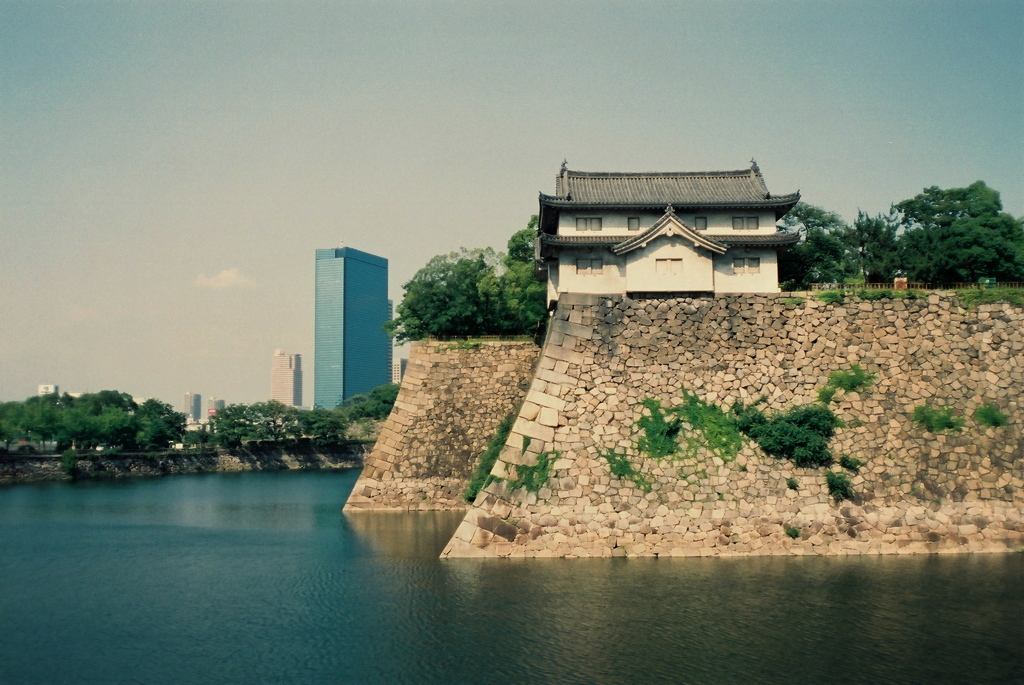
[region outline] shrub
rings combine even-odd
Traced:
[[[790,459],[800,466],[822,466],[832,463],[832,455],[828,443],[841,421],[827,406],[814,404],[797,406],[768,418],[752,406],[745,407],[737,402],[733,407],[733,412],[740,430],[757,442],[767,454],[780,458]]]
[[[795,491],[799,489],[799,482],[795,477],[791,477],[786,479],[786,484],[788,488]]]
[[[61,467],[68,475],[72,475],[77,471],[78,457],[78,451],[72,448],[63,452],[61,456]]]
[[[839,473],[831,471],[826,471],[826,482],[829,493],[836,500],[852,499],[853,495],[852,485],[848,475],[844,473]]]
[[[974,419],[979,423],[988,427],[999,427],[1007,425],[1008,421],[1008,417],[1004,414],[994,405],[989,403],[985,403],[978,407],[973,414]]]
[[[801,297],[788,297],[781,300],[784,305],[800,305],[805,302],[805,298]]]
[[[874,301],[884,299],[892,299],[892,292],[889,290],[872,290],[862,289],[857,292],[857,296],[862,299],[870,301]]]
[[[951,408],[945,407],[936,409],[926,405],[920,405],[914,408],[912,420],[929,432],[937,433],[945,430],[960,431],[964,424],[964,419],[954,415]]]
[[[844,301],[844,296],[842,291],[834,290],[830,290],[828,291],[821,291],[815,294],[815,299],[816,299],[827,304],[842,304]]]
[[[859,469],[866,463],[862,461],[845,454],[840,456],[839,462],[842,467],[855,473],[859,472]]]
[[[852,363],[848,371],[836,371],[829,375],[828,387],[842,389],[847,392],[852,392],[861,390],[871,385],[875,378],[875,376],[867,372],[856,363]]]
[[[785,531],[788,536],[793,539],[799,538],[801,534],[801,528],[794,526],[786,526]]]
[[[467,502],[472,503],[480,491],[489,484],[491,478],[490,474],[507,439],[515,420],[517,412],[508,416],[500,422],[494,435],[489,442],[484,452],[477,463],[463,496]]]

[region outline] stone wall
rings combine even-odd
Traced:
[[[1024,470],[1024,310],[1001,303],[966,311],[953,294],[938,293],[921,300],[848,301],[835,305],[798,297],[744,295],[701,299],[640,300],[563,294],[530,391],[489,484],[475,502],[442,556],[680,556],[789,554],[870,554],[1021,550]],[[825,489],[825,468],[798,468],[789,460],[771,458],[749,441],[729,463],[703,449],[688,458],[654,460],[637,453],[635,421],[641,416],[640,400],[650,397],[674,406],[686,389],[726,409],[736,398],[748,403],[763,395],[768,413],[813,401],[831,373],[848,367],[856,362],[877,378],[861,393],[837,393],[831,407],[847,424],[832,440],[833,451],[866,462],[859,472],[846,471],[854,487],[854,499],[837,503]],[[966,421],[962,432],[929,433],[910,419],[915,406],[949,407]],[[653,485],[649,493],[613,476],[599,451],[609,448],[625,451]],[[522,486],[519,467],[538,464],[538,454],[554,460],[547,483],[535,493]],[[1011,421],[1006,427],[986,428],[971,417],[976,407],[993,402]]]
[[[406,372],[394,408],[381,429],[379,437],[345,506],[345,510],[444,509],[468,507],[462,495],[476,462],[502,420],[517,410],[529,385],[540,349],[531,342],[492,341],[465,347],[458,344],[428,341],[412,343]]]

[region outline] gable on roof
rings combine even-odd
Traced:
[[[664,214],[653,226],[642,233],[618,243],[610,250],[617,255],[622,255],[635,250],[646,247],[654,239],[678,236],[691,242],[696,246],[701,247],[718,254],[723,254],[727,251],[728,247],[697,232],[684,224],[675,214],[673,209],[670,205]]]

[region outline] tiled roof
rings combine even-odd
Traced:
[[[572,235],[562,235],[540,234],[540,243],[542,247],[611,247],[618,246],[616,253],[626,252],[633,248],[632,244],[646,242],[657,227],[653,227],[642,233],[632,236]],[[788,246],[799,242],[799,233],[778,232],[766,235],[748,235],[738,234],[720,235],[708,234],[702,231],[693,233],[711,242],[726,246]]]
[[[770,195],[756,163],[748,169],[728,171],[625,173],[621,172],[587,172],[570,170],[564,167],[557,179],[556,195],[541,195],[541,204],[568,206],[665,206],[670,204],[677,207],[696,206],[775,206],[795,203],[799,198],[799,193],[777,196]]]
[[[787,246],[795,244],[799,241],[800,237],[798,233],[782,232],[775,232],[777,233],[766,235],[741,235],[737,234],[725,235],[709,235],[706,237],[723,244],[733,246],[747,245],[754,246]]]

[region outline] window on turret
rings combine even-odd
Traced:
[[[703,216],[697,216],[694,220],[695,230],[707,230],[707,217]]]
[[[603,273],[603,259],[578,259],[576,263],[576,270],[578,275],[599,275]]]
[[[640,228],[640,221],[639,217],[628,217],[628,230],[633,231],[638,231]]]
[[[744,229],[749,230],[758,228],[758,217],[754,216],[755,217],[733,217],[733,229]]]
[[[683,274],[683,266],[682,259],[676,258],[674,259],[656,259],[655,262],[656,269],[655,270],[657,274],[670,275]]]
[[[602,228],[602,219],[598,217],[580,217],[576,219],[576,227],[577,231],[600,231]]]
[[[737,274],[753,274],[760,273],[760,258],[747,257],[745,258],[733,258],[733,271]]]

